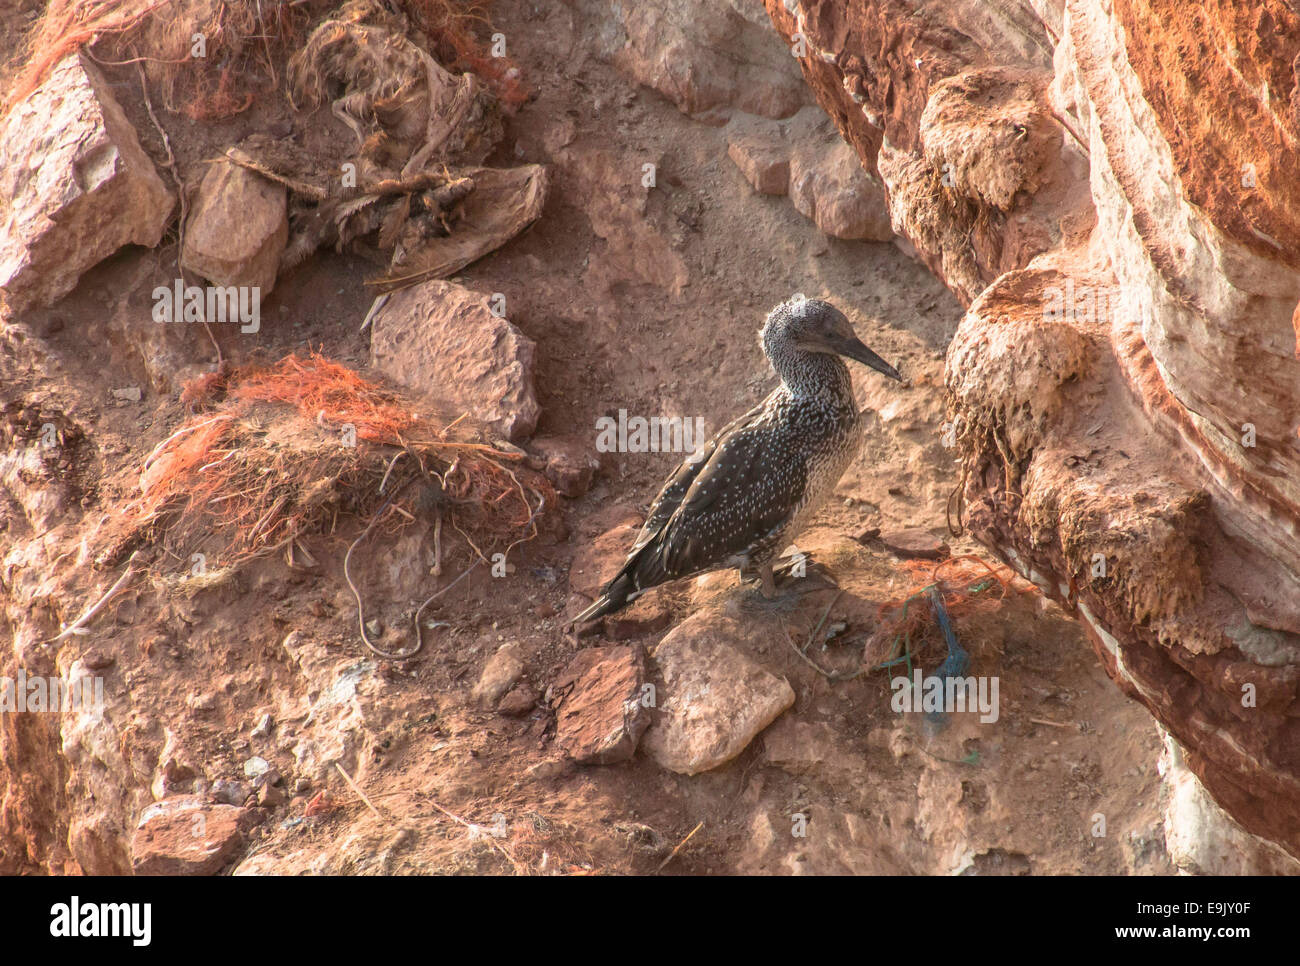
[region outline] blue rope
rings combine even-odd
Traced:
[[[947,679],[964,676],[970,665],[970,655],[960,644],[953,629],[947,609],[937,586],[930,586],[929,591],[930,600],[938,624],[948,649],[948,655],[941,665],[937,668],[935,674],[945,681],[945,692]],[[936,724],[946,724],[946,712],[928,712],[927,719]]]

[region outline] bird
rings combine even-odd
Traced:
[[[841,356],[862,363],[896,381],[901,374],[860,340],[843,312],[826,300],[796,296],[772,308],[759,331],[759,343],[780,383],[762,402],[730,422],[682,462],[662,486],[620,570],[604,585],[595,601],[570,621],[575,626],[621,610],[653,586],[713,570],[737,567],[743,582],[757,577],[761,593],[769,600],[777,596],[773,567],[778,552],[788,546],[831,493],[861,445],[863,419],[854,399],[850,374]]]

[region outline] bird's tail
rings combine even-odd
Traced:
[[[627,606],[636,589],[631,575],[625,571],[620,573],[606,585],[601,594],[592,604],[572,619],[571,625],[581,624],[620,610]]]

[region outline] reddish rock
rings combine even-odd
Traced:
[[[531,441],[530,448],[543,459],[545,474],[561,495],[571,498],[578,498],[585,494],[590,487],[595,474],[600,469],[600,463],[593,454],[591,440],[577,437],[539,437]]]
[[[641,737],[650,723],[649,712],[642,704],[642,691],[645,680],[645,662],[640,648],[619,646],[587,649],[579,652],[552,685],[552,692],[560,697],[556,706],[556,744],[564,754],[575,761],[588,764],[608,764],[632,759]]]
[[[721,3],[710,0],[666,0],[662,3],[614,5],[613,9],[623,31],[622,46],[614,51],[613,63],[637,81],[657,90],[688,114],[714,113],[732,106],[751,113],[780,119],[793,113],[807,101],[807,92],[789,50],[772,32],[759,3],[749,0]]]
[[[835,136],[832,144],[815,143],[797,147],[789,163],[789,194],[797,210],[816,223],[825,234],[847,240],[888,240],[893,237],[889,211],[881,183],[865,171],[852,148]]]
[[[679,295],[690,280],[689,266],[675,248],[671,233],[662,227],[650,208],[650,193],[663,190],[650,187],[641,177],[630,178],[623,157],[601,146],[579,142],[563,149],[557,157],[577,189],[592,230],[604,243],[603,248],[594,249],[584,277],[584,284],[611,290],[631,282],[653,285]],[[646,157],[645,162],[662,168],[663,157]]]
[[[858,530],[854,535],[854,539],[861,543],[868,543],[880,538],[881,530],[880,526],[865,526]]]
[[[665,609],[650,608],[642,614],[623,612],[616,616],[608,616],[604,619],[605,635],[614,640],[625,640],[642,635],[657,633],[667,629],[672,621],[672,613]],[[636,609],[641,602],[639,600],[632,608]]]
[[[529,713],[537,706],[538,694],[532,687],[526,684],[519,684],[503,696],[497,703],[496,709],[498,713],[510,717],[521,717]]]
[[[86,668],[90,670],[102,670],[112,666],[116,661],[116,657],[98,648],[92,648],[83,655],[82,660]]]
[[[886,548],[899,557],[915,559],[939,560],[949,555],[948,545],[940,538],[923,528],[907,528],[900,530],[880,533],[879,538]]]
[[[155,803],[145,808],[132,839],[132,867],[135,875],[213,875],[236,857],[243,847],[245,831],[255,823],[247,809],[221,804],[210,804],[202,796],[175,796]]]
[[[0,292],[13,312],[37,305],[49,305],[73,289],[82,273],[128,243],[157,246],[173,209],[174,198],[159,176],[101,73],[88,59],[74,52],[59,62],[36,90],[12,107],[0,126]]]
[[[738,116],[728,126],[728,154],[752,187],[760,194],[783,195],[788,191],[790,175],[790,146],[783,140],[779,124]]]
[[[371,364],[390,378],[428,397],[445,416],[452,420],[464,413],[496,430],[512,441],[525,440],[533,431],[541,414],[534,387],[535,344],[504,318],[496,316],[489,306],[489,296],[450,282],[434,280],[393,292],[385,305],[374,315],[371,345]]]
[[[485,709],[494,707],[499,699],[514,686],[524,671],[524,667],[519,646],[513,642],[501,646],[488,660],[478,682],[473,689],[472,696],[476,704]]]

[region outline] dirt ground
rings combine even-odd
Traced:
[[[156,705],[133,705],[145,757],[180,755],[209,780],[239,777],[250,753],[265,756],[289,778],[294,800],[269,808],[238,871],[374,873],[952,874],[1166,873],[1156,726],[1109,682],[1078,628],[1053,605],[1027,592],[957,627],[979,673],[1001,679],[1001,718],[993,725],[958,719],[936,733],[920,715],[896,715],[883,671],[832,684],[783,647],[759,642],[749,656],[793,685],[796,704],[734,761],[693,778],[667,772],[643,755],[624,765],[577,767],[558,760],[545,709],[515,719],[476,709],[469,693],[489,656],[505,641],[521,645],[528,680],[541,692],[586,640],[564,633],[564,616],[573,609],[566,578],[574,552],[630,510],[643,510],[677,456],[613,453],[585,497],[563,503],[561,526],[523,549],[505,582],[480,573],[434,606],[442,627],[410,662],[374,662],[357,641],[355,609],[341,575],[342,553],[360,529],[353,519],[309,544],[320,568],[293,572],[279,558],[261,561],[227,583],[186,598],[146,584],[74,646],[112,649],[111,689],[123,700],[151,694]],[[891,244],[828,239],[785,198],[755,195],[727,154],[724,130],[691,119],[594,56],[593,25],[560,0],[498,5],[495,17],[536,96],[507,121],[505,142],[487,164],[546,163],[553,188],[543,217],[523,235],[457,276],[468,287],[506,294],[509,319],[538,344],[537,386],[543,414],[537,435],[594,435],[597,418],[618,413],[702,416],[711,432],[775,385],[754,337],[766,310],[797,291],[843,306],[861,337],[910,379],[897,389],[867,371],[854,372],[860,401],[874,410],[865,447],[805,542],[858,601],[882,602],[906,588],[897,560],[879,544],[848,539],[870,528],[921,527],[946,536],[944,506],[956,482],[953,454],[943,447],[943,354],[962,309],[926,268]],[[175,277],[175,240],[154,251],[128,248],[88,273],[68,299],[3,328],[4,399],[58,412],[85,431],[68,504],[85,518],[56,534],[60,549],[73,547],[137,490],[140,461],[184,416],[174,387],[156,392],[120,319],[131,296]],[[237,362],[311,347],[359,369],[368,363],[366,262],[325,252],[281,279],[264,306],[261,332],[228,337],[222,346]],[[349,661],[370,678],[369,691],[338,706],[364,736],[348,752],[374,811],[338,780],[327,786],[334,807],[303,818],[320,782],[296,773],[293,749],[322,687],[318,669]],[[372,544],[364,558],[382,612],[397,613],[428,593],[415,559],[428,539],[416,529]],[[270,98],[249,113],[206,129],[169,114],[183,171],[249,130],[288,123],[286,111]],[[730,577],[665,589],[647,603],[682,619],[710,594],[743,609],[760,606]],[[162,157],[128,67],[107,69],[150,154]],[[831,600],[827,590],[793,600],[778,618],[805,631]],[[3,854],[0,871],[60,871],[67,854]],[[36,538],[12,504],[0,510],[5,554]],[[851,668],[858,653],[831,642],[817,659]],[[143,385],[141,403],[113,403],[110,388]],[[278,723],[271,740],[248,736],[266,712]],[[188,347],[195,361],[213,359],[201,329]],[[639,187],[643,164],[657,165],[656,188]],[[954,554],[980,552],[970,541],[948,537]],[[327,108],[312,121],[342,136]],[[54,814],[26,814],[26,823],[58,825]],[[69,588],[97,586],[89,574],[68,577]],[[922,653],[930,667],[943,652],[936,640]]]

